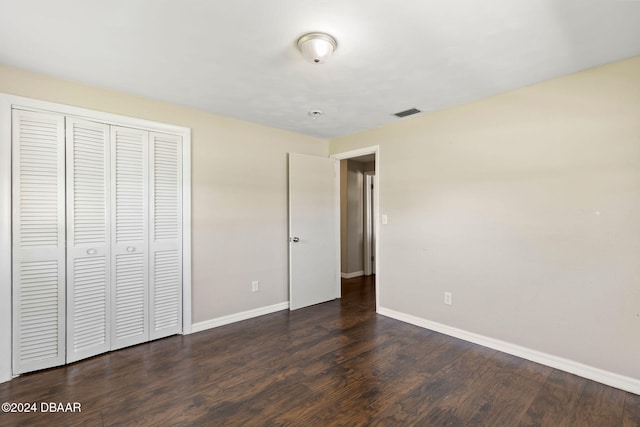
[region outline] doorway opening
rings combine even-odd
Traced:
[[[377,266],[377,246],[376,242],[377,228],[377,146],[366,149],[331,156],[340,160],[340,251],[341,293],[343,301],[347,306],[356,305],[376,310],[377,304],[377,282],[376,278]]]

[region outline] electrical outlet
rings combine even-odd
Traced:
[[[450,292],[444,292],[444,304],[447,305],[452,305],[452,293]]]
[[[259,281],[255,280],[257,281],[252,281],[251,286],[252,284],[252,292],[258,292],[259,290]]]

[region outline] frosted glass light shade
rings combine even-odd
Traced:
[[[302,54],[303,57],[310,62],[319,64],[327,61],[332,55],[337,45],[336,40],[330,35],[323,33],[311,33],[304,35],[298,40],[297,45]]]

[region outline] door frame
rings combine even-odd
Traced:
[[[9,349],[6,353],[0,351],[0,383],[10,380],[13,376],[12,367],[12,244],[11,237],[12,227],[11,218],[12,153],[11,149],[12,141],[12,108],[16,107],[27,110],[51,112],[123,126],[128,126],[151,131],[170,133],[181,136],[183,141],[183,264],[183,321],[182,334],[186,335],[192,333],[191,262],[191,129],[184,127],[77,107],[13,95],[0,93],[0,348]]]
[[[375,283],[375,292],[376,312],[379,306],[380,273],[379,262],[379,244],[380,240],[379,225],[379,185],[374,185],[373,217],[373,228],[375,237],[374,260],[376,276]],[[379,145],[376,145],[348,151],[334,153],[329,156],[337,160],[344,160],[371,154],[375,155],[374,171],[377,183],[380,183],[380,152]],[[336,193],[340,198],[340,168],[337,168]],[[337,248],[340,255],[340,241],[337,241]],[[340,207],[339,203],[337,209],[339,215]],[[340,268],[338,263],[338,269]]]

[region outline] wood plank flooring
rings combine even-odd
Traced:
[[[292,312],[284,311],[187,336],[176,336],[102,355],[67,366],[25,375],[0,385],[0,402],[38,402],[75,402],[81,403],[82,413],[0,413],[0,426],[75,426],[178,426],[362,426],[586,426],[627,427],[640,425],[640,397],[528,361],[375,314],[373,278],[358,278],[343,281],[343,299]]]

